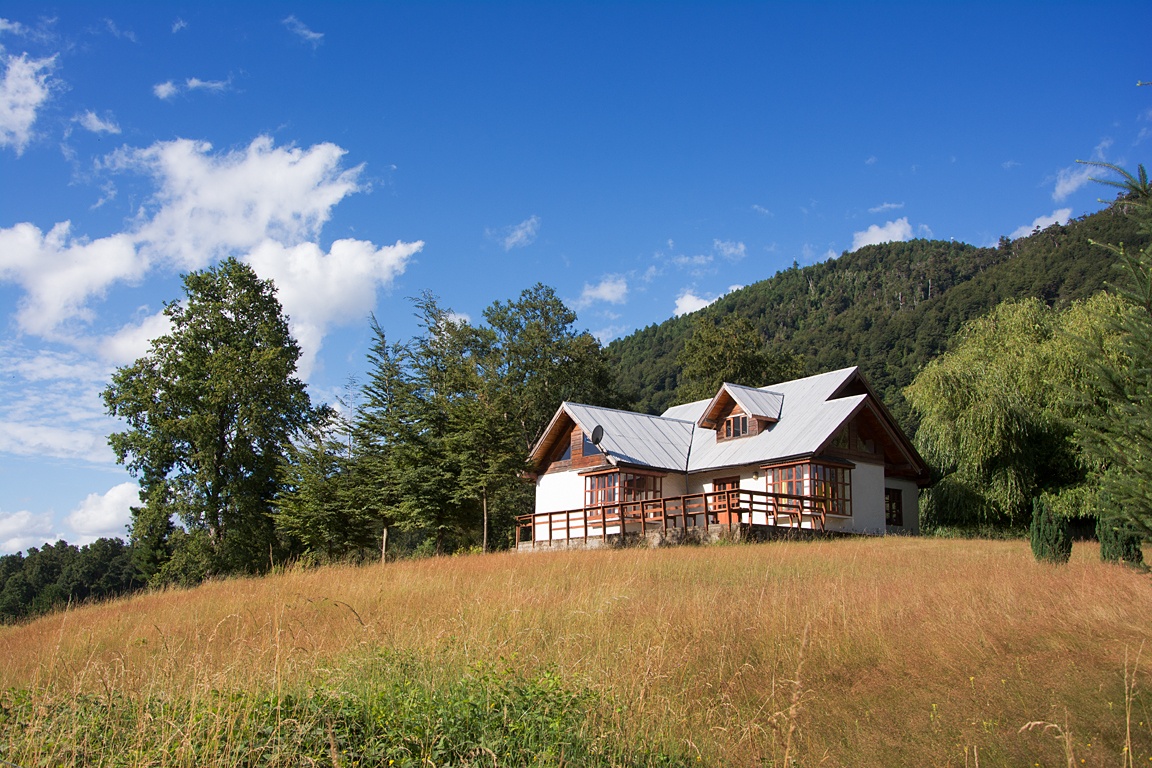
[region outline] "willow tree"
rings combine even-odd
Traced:
[[[110,435],[109,442],[119,462],[140,480],[142,506],[132,510],[131,537],[144,576],[164,578],[164,568],[177,569],[176,580],[187,581],[212,573],[260,571],[268,568],[277,551],[272,502],[278,489],[277,469],[292,436],[314,416],[304,385],[295,375],[300,351],[289,330],[272,282],[259,279],[251,268],[231,258],[216,266],[184,276],[185,301],[168,303],[164,309],[172,330],[152,341],[148,352],[130,365],[117,369],[102,395],[109,414],[125,421],[128,429]],[[184,523],[180,530],[171,525],[173,517]]]
[[[920,452],[935,470],[938,480],[922,497],[922,522],[926,528],[945,525],[1022,528],[1029,523],[1034,498],[1046,493],[1055,511],[1063,516],[1092,514],[1099,469],[1080,449],[1075,438],[1085,413],[1105,408],[1090,371],[1095,358],[1118,360],[1123,354],[1115,324],[1129,313],[1124,302],[1103,293],[1059,311],[1035,299],[1004,302],[987,315],[968,323],[954,340],[948,352],[928,364],[904,392],[921,422],[915,439]]]

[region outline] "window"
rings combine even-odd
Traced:
[[[749,423],[747,415],[734,415],[725,420],[724,426],[724,437],[727,438],[739,437],[748,434],[749,430]]]
[[[767,493],[796,497],[808,497],[818,504],[829,514],[850,516],[852,512],[852,497],[851,468],[840,465],[814,462],[765,468]]]
[[[897,488],[885,488],[885,519],[886,525],[903,527],[903,513],[902,490]]]
[[[662,497],[662,477],[657,475],[640,474],[624,472],[613,472],[585,476],[585,507],[594,507],[658,499]]]
[[[588,434],[583,434],[582,449],[582,455],[585,457],[595,456],[601,453],[600,449],[594,444]]]

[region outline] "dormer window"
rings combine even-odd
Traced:
[[[749,433],[749,420],[747,415],[733,415],[726,419],[724,425],[724,438],[730,438],[739,437]]]

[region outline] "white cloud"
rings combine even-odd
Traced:
[[[1013,160],[1009,160],[1001,163],[1003,170],[1010,170],[1013,168],[1018,167],[1022,164]]]
[[[148,352],[152,340],[168,333],[171,329],[171,320],[161,311],[146,317],[139,322],[126,325],[115,333],[101,340],[98,347],[101,358],[114,365],[123,365],[131,363]]]
[[[1061,202],[1087,184],[1097,171],[1091,166],[1081,165],[1062,169],[1058,172],[1055,186],[1052,197],[1055,202]]]
[[[875,207],[869,208],[869,213],[879,213],[891,210],[895,210],[902,209],[906,205],[902,202],[898,203],[885,202],[880,205]]]
[[[409,258],[423,248],[423,241],[407,243],[398,241],[393,245],[380,247],[363,240],[343,239],[334,242],[327,254],[312,242],[289,246],[267,239],[254,249],[246,259],[261,277],[275,282],[279,299],[290,320],[291,332],[301,346],[302,354],[299,363],[299,375],[306,380],[310,376],[324,336],[332,325],[363,321],[376,305],[377,288],[389,288],[395,277],[403,272]]]
[[[185,85],[186,89],[190,91],[195,90],[206,90],[216,92],[220,92],[228,89],[230,85],[230,80],[203,80],[196,77],[186,78]]]
[[[21,155],[32,137],[32,127],[35,122],[38,110],[50,96],[50,73],[56,57],[30,60],[23,54],[19,56],[4,56],[4,74],[0,84],[0,147],[11,146],[17,155]]]
[[[0,420],[0,453],[9,453],[19,455],[30,455],[83,460],[96,463],[112,462],[114,456],[107,444],[106,432],[58,425]]]
[[[873,165],[877,163],[877,159],[875,155],[870,156],[864,161],[866,165]]]
[[[131,507],[140,505],[139,488],[135,482],[125,482],[112,488],[104,494],[91,493],[67,517],[65,521],[75,535],[68,538],[70,543],[80,546],[90,543],[101,537],[115,537],[126,538],[126,527],[131,519]]]
[[[698,296],[691,289],[685,289],[676,299],[674,311],[675,316],[680,316],[697,311],[706,307],[715,302],[720,297],[718,296],[708,299]]]
[[[585,284],[581,296],[575,303],[577,308],[586,307],[595,302],[599,301],[617,304],[623,303],[627,299],[628,287],[626,278],[618,275],[607,275],[597,285]]]
[[[171,28],[172,33],[174,34],[188,27],[188,23],[178,16]]]
[[[156,97],[162,100],[167,100],[173,97],[178,92],[178,88],[171,80],[153,85],[153,92]]]
[[[83,127],[94,133],[121,134],[121,129],[113,118],[103,119],[96,115],[93,111],[89,110],[75,120]]]
[[[762,215],[769,217],[774,217],[774,213],[770,210],[764,207],[754,203],[751,207],[753,211]]]
[[[137,39],[134,33],[130,30],[124,30],[120,29],[113,20],[105,18],[105,24],[108,32],[118,39],[126,39],[132,42],[137,42]]]
[[[906,216],[894,221],[890,221],[883,225],[871,225],[866,230],[854,233],[851,251],[855,251],[864,246],[896,241],[905,241],[911,239],[914,234]]]
[[[8,554],[22,551],[31,546],[39,546],[52,538],[52,520],[49,514],[37,515],[25,510],[14,512],[0,512],[0,554]]]
[[[362,189],[357,182],[363,166],[346,169],[339,167],[345,151],[332,143],[319,144],[305,150],[290,146],[275,147],[270,137],[260,136],[245,149],[212,155],[210,144],[183,139],[157,143],[143,150],[121,150],[108,159],[109,167],[138,170],[153,176],[159,187],[149,205],[156,213],[142,221],[134,237],[145,251],[173,260],[182,269],[198,269],[221,257],[249,250],[269,238],[290,246],[317,237],[332,208],[346,196]]]
[[[683,267],[688,266],[700,267],[708,265],[712,262],[714,257],[708,254],[698,254],[691,256],[681,254],[673,257],[672,260],[673,264]]]
[[[10,33],[18,35],[23,35],[27,33],[27,28],[18,22],[14,22],[0,17],[0,33]]]
[[[746,254],[746,248],[744,242],[724,241],[715,238],[713,243],[713,247],[716,252],[729,261],[738,261],[744,258]]]
[[[495,233],[490,230],[488,234],[500,242],[505,251],[509,251],[514,248],[525,247],[535,241],[540,227],[540,218],[534,215],[518,224]]]
[[[1028,236],[1035,230],[1042,230],[1054,224],[1058,224],[1063,225],[1067,223],[1071,214],[1071,208],[1064,208],[1054,211],[1051,215],[1037,217],[1030,225],[1022,225],[1012,232],[1009,236],[1010,240]]]
[[[282,22],[288,30],[299,37],[305,42],[316,48],[323,42],[324,34],[314,31],[297,19],[293,14],[282,20]]]
[[[70,221],[56,224],[47,234],[28,222],[0,230],[0,279],[18,283],[25,289],[25,296],[20,300],[16,318],[21,330],[45,337],[52,337],[59,326],[70,319],[91,320],[93,315],[87,305],[89,298],[102,295],[111,284],[120,281],[133,281],[143,276],[148,264],[137,251],[130,235],[120,234],[91,241],[72,236]]]
[[[1057,174],[1055,186],[1052,197],[1055,202],[1062,202],[1074,193],[1091,181],[1094,176],[1099,173],[1099,169],[1089,165],[1079,164],[1059,170]],[[1092,159],[1097,162],[1104,162],[1106,158],[1105,153],[1113,143],[1111,139],[1105,138],[1094,148]]]

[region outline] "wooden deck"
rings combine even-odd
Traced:
[[[573,510],[522,515],[518,519],[516,545],[518,550],[522,544],[547,545],[554,541],[588,541],[624,535],[646,535],[658,531],[688,532],[694,530],[708,530],[718,526],[731,532],[750,527],[766,526],[824,531],[827,517],[837,516],[838,502],[832,498],[771,493],[748,490],[727,490],[632,502],[624,502]]]

